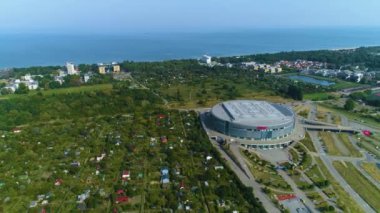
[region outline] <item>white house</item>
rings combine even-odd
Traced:
[[[212,57],[207,55],[203,55],[201,59],[201,62],[205,63],[209,65],[210,65],[212,61]]]

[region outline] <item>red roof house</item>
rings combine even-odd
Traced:
[[[126,196],[121,196],[116,199],[116,204],[127,202],[128,202],[128,197]]]

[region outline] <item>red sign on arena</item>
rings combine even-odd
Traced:
[[[267,130],[269,128],[265,126],[258,126],[257,129],[260,130]]]

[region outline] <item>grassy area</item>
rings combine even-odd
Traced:
[[[305,148],[301,145],[298,144],[293,147],[297,150],[297,151],[299,154],[299,165],[302,170],[304,170],[308,168],[312,165],[312,158]]]
[[[307,192],[314,191],[314,184],[310,184],[301,176],[299,172],[295,171],[291,172],[288,172],[291,174],[289,174],[292,179],[297,186],[297,187],[303,191]]]
[[[36,90],[31,91],[27,94],[11,94],[3,96],[0,96],[0,99],[5,99],[21,97],[29,96],[38,94],[40,92],[44,95],[55,95],[73,93],[87,92],[96,91],[108,91],[112,90],[112,84],[99,84],[95,85],[91,85],[85,86],[73,87],[54,89],[36,91]]]
[[[321,182],[326,180],[325,179],[320,170],[318,166],[316,164],[314,165],[306,172],[304,173],[315,183]]]
[[[331,117],[333,124],[337,125],[341,125],[341,117],[340,116],[335,114],[331,114]]]
[[[379,123],[376,119],[369,117],[363,116],[358,113],[353,113],[345,110],[341,108],[339,108],[329,105],[323,103],[319,103],[318,106],[319,107],[323,108],[329,111],[337,114],[341,114],[345,116],[349,119],[359,123],[362,123],[369,126],[380,130],[380,121]]]
[[[322,92],[324,93],[312,93],[306,94],[304,95],[304,99],[307,100],[317,101],[333,99],[337,97],[336,94],[331,92],[332,93],[328,93]]]
[[[373,209],[378,210],[380,209],[380,190],[365,178],[351,163],[347,163],[343,164],[340,162],[333,162],[334,166],[348,183]]]
[[[373,178],[379,182],[380,182],[380,169],[373,163],[367,163],[365,162],[361,164],[362,168]]]
[[[184,108],[188,109],[200,107],[207,107],[212,106],[224,100],[222,94],[219,94],[219,90],[217,90],[217,86],[211,84],[207,84],[206,89],[202,89],[197,85],[190,85],[176,84],[178,85],[173,85],[166,88],[162,88],[160,92],[162,97],[175,97],[179,95],[181,97],[179,101],[177,100],[169,100],[169,106],[173,108]],[[253,90],[247,86],[243,84],[244,85],[236,85],[234,90],[238,91],[238,95],[228,98],[231,99],[247,99],[264,100],[273,102],[282,103],[289,101],[284,98],[277,95],[270,91],[262,91]],[[202,94],[202,96],[199,95]]]
[[[337,135],[337,136],[340,142],[342,142],[347,149],[348,149],[350,153],[349,152],[349,156],[356,157],[361,157],[362,155],[359,150],[356,149],[353,145],[349,139],[349,136],[345,133],[340,133],[338,134]]]
[[[322,212],[336,212],[332,209],[330,210],[328,209],[329,205],[328,202],[323,199],[318,192],[307,192],[306,195],[315,205],[318,210]]]
[[[380,145],[378,143],[380,142],[375,139],[363,136],[358,141],[358,146],[365,149],[371,153],[372,153],[378,158],[380,158]]]
[[[315,158],[316,161],[318,166],[321,170],[323,174],[330,183],[334,191],[332,192],[336,195],[334,196],[337,200],[337,206],[343,210],[343,212],[358,213],[364,213],[364,212],[352,198],[346,192],[333,177],[323,163],[319,158]],[[332,196],[331,194],[328,195]]]
[[[64,88],[56,89],[52,90],[42,91],[43,94],[48,95],[74,93],[84,92],[99,91],[108,91],[112,89],[112,84],[100,84],[98,85],[93,85],[76,87]]]
[[[246,150],[242,151],[241,150],[242,155],[248,160],[251,162],[251,166],[250,164],[249,167],[257,182],[258,182],[266,186],[271,187],[275,189],[280,189],[291,192],[291,188],[282,177],[278,174],[273,165],[272,165],[268,162],[259,158],[257,155]]]
[[[298,104],[300,105],[295,106],[293,109],[298,115],[303,117],[306,118],[307,118],[308,115],[310,111],[310,105]]]
[[[299,159],[298,153],[293,149],[291,149],[293,148],[289,149],[289,152],[291,156],[292,160],[294,163],[298,163]]]
[[[331,134],[332,133],[326,132],[319,132],[319,136],[320,136],[322,141],[325,145],[328,153],[331,155],[337,155],[337,156],[341,155],[341,154],[339,150],[336,146],[333,138]]]
[[[316,118],[320,121],[324,122],[328,122],[328,114],[330,114],[330,111],[327,109],[323,107],[321,107],[318,105],[317,104],[317,109]]]
[[[305,137],[304,139],[300,141],[303,145],[305,145],[310,152],[316,152],[316,150],[312,141],[309,134],[306,131]]]

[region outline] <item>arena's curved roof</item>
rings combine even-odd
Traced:
[[[285,106],[278,104],[271,103],[264,101],[242,100],[238,100],[234,101],[229,101],[221,103],[217,105],[212,108],[211,113],[216,117],[223,120],[238,124],[257,127],[258,126],[275,126],[279,125],[286,124],[294,120],[294,114],[292,110]]]

